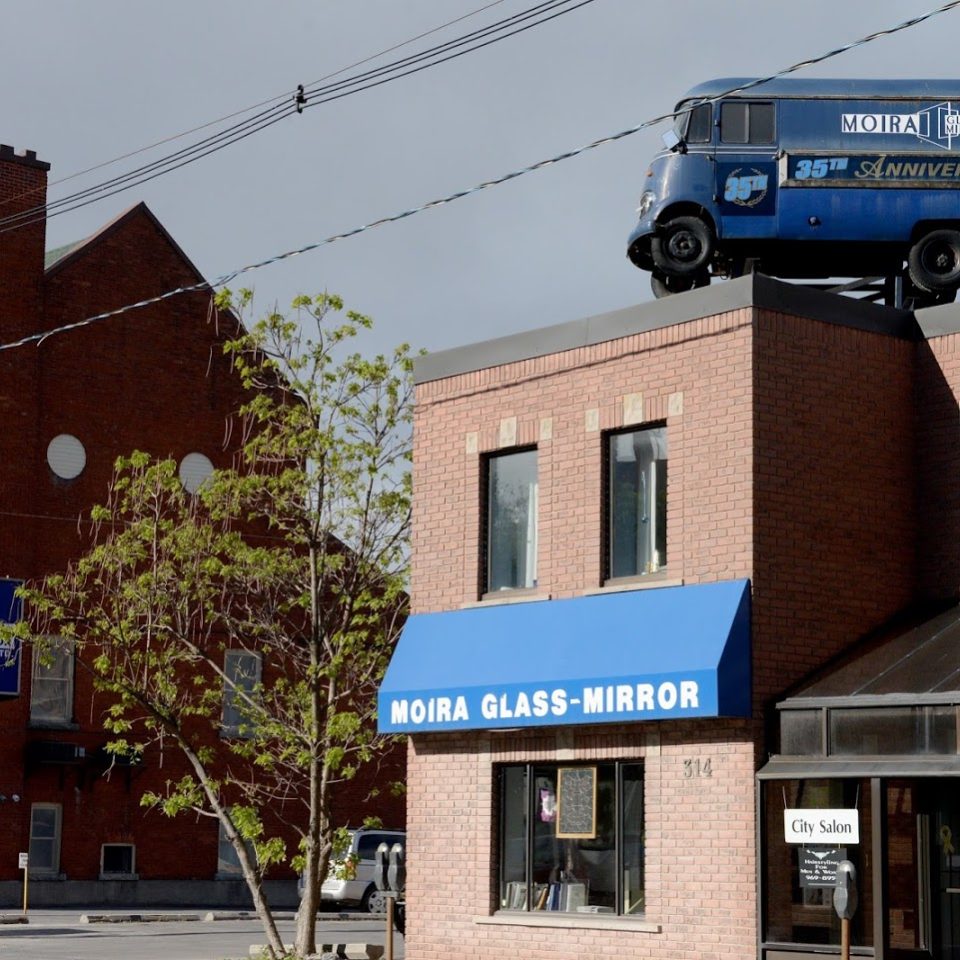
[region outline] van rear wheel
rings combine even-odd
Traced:
[[[911,247],[908,257],[908,268],[910,279],[919,289],[929,293],[938,293],[950,290],[956,290],[960,283],[960,231],[951,229],[938,229],[925,234]]]
[[[678,277],[696,275],[706,270],[712,257],[714,246],[713,231],[697,216],[678,216],[663,224],[651,240],[651,255],[655,265],[661,273]]]
[[[710,281],[709,275],[705,270],[692,276],[677,277],[662,273],[655,269],[651,274],[651,288],[656,298],[660,299],[674,294],[709,285]]]

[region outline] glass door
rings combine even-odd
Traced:
[[[922,788],[916,781],[885,781],[886,822],[884,859],[885,881],[885,921],[887,956],[892,960],[921,960],[932,957],[931,948],[930,888],[931,882],[929,815],[926,811]]]
[[[960,781],[945,779],[932,783],[932,809],[930,821],[930,848],[933,862],[934,899],[932,905],[937,936],[933,955],[938,960],[960,960],[960,848]]]

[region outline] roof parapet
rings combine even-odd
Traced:
[[[32,150],[25,150],[21,152],[16,152],[13,146],[5,144],[0,144],[0,161],[13,162],[23,165],[44,170],[49,171],[51,165],[47,162],[37,159],[36,151]]]

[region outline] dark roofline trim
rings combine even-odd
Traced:
[[[901,777],[960,775],[960,756],[952,754],[845,758],[832,758],[813,756],[797,756],[773,755],[756,773],[757,780],[779,779]]]
[[[49,277],[86,254],[94,245],[106,239],[118,230],[129,220],[138,214],[145,214],[155,228],[170,245],[198,281],[205,282],[205,278],[162,224],[145,203],[141,201],[121,213],[90,236],[78,242],[72,250],[45,269],[45,277]]]
[[[426,355],[415,360],[414,381],[423,383],[601,343],[745,308],[757,308],[910,340],[918,340],[920,335],[912,313],[781,281],[758,273],[737,279],[597,316],[546,327]]]
[[[778,702],[775,706],[778,711],[788,711],[802,709],[819,709],[880,708],[910,706],[960,705],[960,690],[949,690],[934,693],[855,694],[818,697],[794,697]]]

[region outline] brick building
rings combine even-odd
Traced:
[[[83,550],[90,506],[104,501],[115,458],[137,449],[176,459],[188,490],[214,467],[230,465],[227,423],[242,400],[241,386],[220,346],[236,330],[227,318],[212,316],[208,292],[186,294],[27,346],[0,352],[0,461],[5,465],[0,491],[0,612],[9,617],[15,584],[58,570]],[[33,663],[28,653],[0,677],[0,842],[0,903],[17,903],[21,887],[17,853],[30,851],[32,904],[247,903],[247,896],[230,846],[221,842],[216,820],[166,817],[140,808],[139,796],[187,773],[175,750],[147,751],[141,764],[105,773],[111,761],[102,748],[109,738],[100,722],[106,702],[93,692],[89,673],[63,654],[48,669]],[[0,231],[0,338],[4,343],[201,281],[201,275],[148,208],[140,203],[85,240],[45,254],[45,218],[33,214],[17,229]],[[4,146],[0,148],[0,218],[44,206],[48,164]],[[337,815],[341,824],[358,824],[364,813],[379,814],[392,826],[403,824],[403,803],[384,796],[376,809],[363,806],[370,784],[362,779],[338,797]],[[275,903],[292,903],[295,894],[293,873],[277,871],[270,893]]]
[[[413,609],[380,692],[380,727],[408,733],[408,915],[406,949],[409,960],[518,956],[533,960],[607,956],[787,960],[840,952],[840,924],[831,905],[835,863],[848,858],[858,869],[859,908],[851,924],[855,955],[951,958],[960,947],[959,780],[957,708],[960,699],[960,496],[955,478],[960,470],[960,308],[944,306],[913,314],[753,276],[615,313],[439,353],[418,361],[414,467]]]

